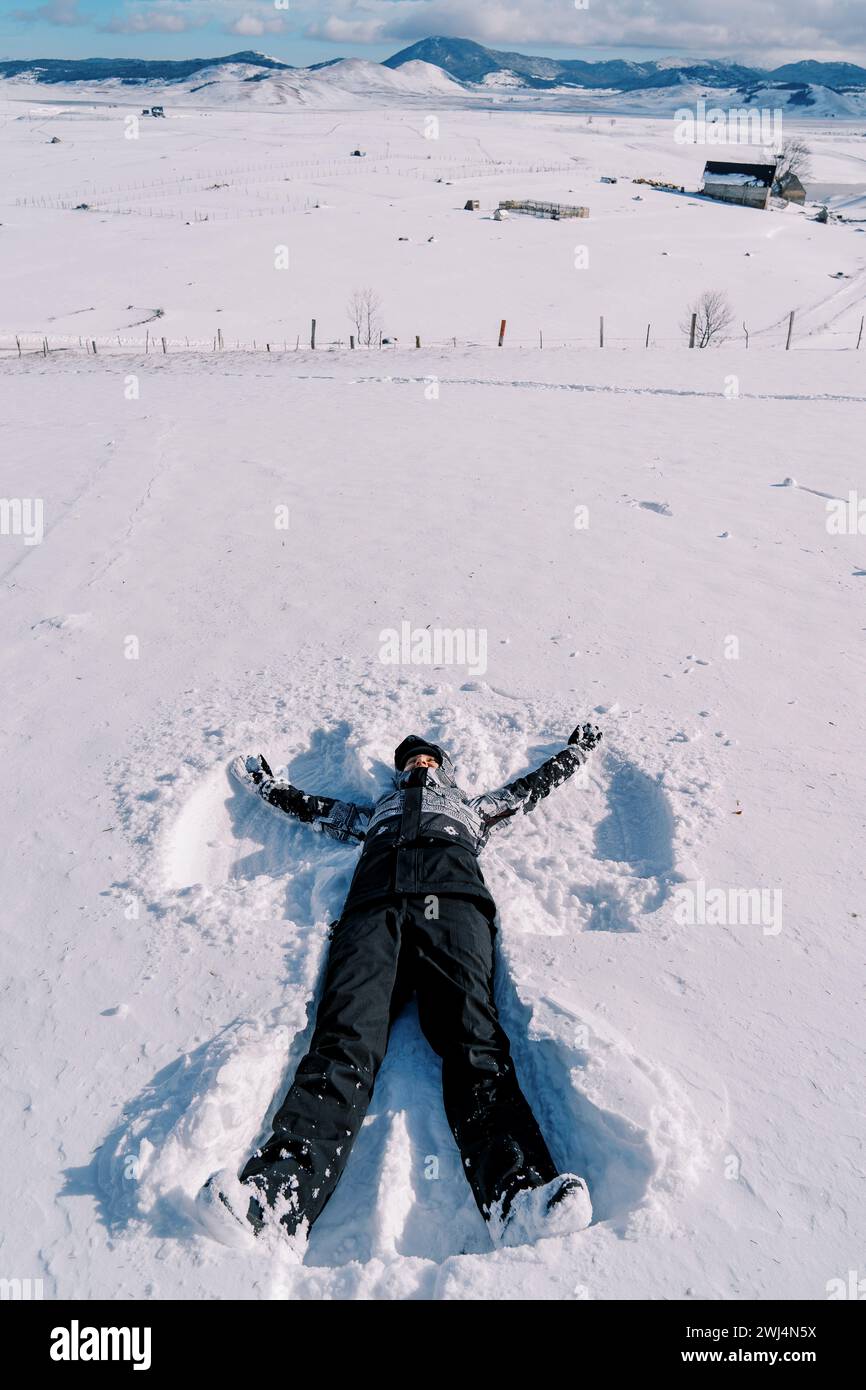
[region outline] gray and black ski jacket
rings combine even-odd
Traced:
[[[492,912],[495,906],[478,864],[478,855],[493,828],[503,824],[519,812],[526,813],[583,765],[602,734],[586,725],[584,735],[527,774],[495,790],[471,798],[454,782],[453,767],[446,753],[441,767],[395,773],[394,786],[371,805],[309,794],[262,771],[259,758],[235,759],[234,774],[270,805],[340,841],[364,844],[343,909],[344,913],[384,899],[407,894],[456,895],[474,898]]]

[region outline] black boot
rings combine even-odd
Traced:
[[[486,1137],[478,1143],[476,1154],[465,1171],[476,1194],[483,1193],[482,1214],[488,1217],[491,1207],[502,1201],[504,1216],[517,1192],[527,1187],[542,1186],[547,1179],[536,1167],[527,1161],[523,1150],[518,1142],[510,1136]]]
[[[286,1207],[286,1199],[289,1203],[288,1209],[282,1211],[278,1221],[293,1236],[304,1218],[301,1187],[297,1173],[299,1169],[304,1176],[311,1172],[308,1145],[284,1134],[275,1133],[247,1163],[240,1175],[240,1182],[257,1194],[250,1197],[246,1218],[257,1234],[263,1229],[267,1208]]]

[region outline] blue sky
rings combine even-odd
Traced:
[[[645,57],[676,56],[733,57],[764,66],[809,56],[866,63],[866,0],[720,0],[327,0],[81,0],[0,0],[0,57],[78,57],[91,56],[172,57],[210,56],[252,47],[298,65],[343,55],[380,59],[430,34],[450,34],[474,39],[489,46],[563,57]]]

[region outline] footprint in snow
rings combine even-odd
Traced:
[[[651,500],[640,500],[631,498],[627,494],[623,494],[624,498],[630,506],[651,511],[657,514],[667,516],[673,516],[669,503]]]
[[[31,631],[37,631],[41,629],[56,630],[69,632],[83,629],[90,624],[93,615],[89,612],[52,616],[38,621],[31,625]]]
[[[669,516],[673,515],[672,511],[667,503],[651,501],[639,501],[638,506],[643,509],[652,511],[660,515]]]

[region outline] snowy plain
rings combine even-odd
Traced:
[[[863,1262],[863,770],[865,522],[830,530],[828,503],[864,496],[865,353],[854,350],[866,286],[865,223],[815,225],[812,208],[756,212],[628,183],[634,175],[696,187],[707,149],[675,144],[669,119],[623,118],[598,129],[581,114],[402,108],[276,112],[191,108],[125,138],[126,106],[51,107],[2,102],[2,495],[44,502],[43,539],[3,533],[5,844],[3,1229],[6,1276],[43,1278],[46,1298],[824,1299]],[[387,785],[393,745],[413,729],[446,743],[469,790],[495,786],[549,756],[584,717],[602,725],[606,739],[583,775],[491,841],[481,862],[500,907],[497,998],[524,1086],[560,1166],[586,1174],[596,1215],[582,1234],[494,1252],[464,1179],[442,1108],[438,1062],[420,1032],[413,1002],[397,1022],[366,1123],[300,1268],[217,1246],[197,1225],[192,1199],[210,1171],[246,1159],[306,1050],[327,947],[356,854],[238,797],[225,772],[232,755],[260,750],[305,790],[366,798]],[[382,663],[382,632],[402,625],[486,633],[486,668]],[[751,338],[689,354],[679,325],[689,301],[705,288],[724,288]],[[780,893],[777,916],[684,923],[682,903],[704,890]],[[866,158],[859,126],[809,131],[818,178],[861,178]],[[367,284],[378,291],[389,348],[349,352],[346,299]],[[589,204],[589,220],[492,222],[497,200],[521,195]],[[789,309],[797,309],[794,349],[783,351]],[[311,317],[319,319],[319,349],[305,347]]]

